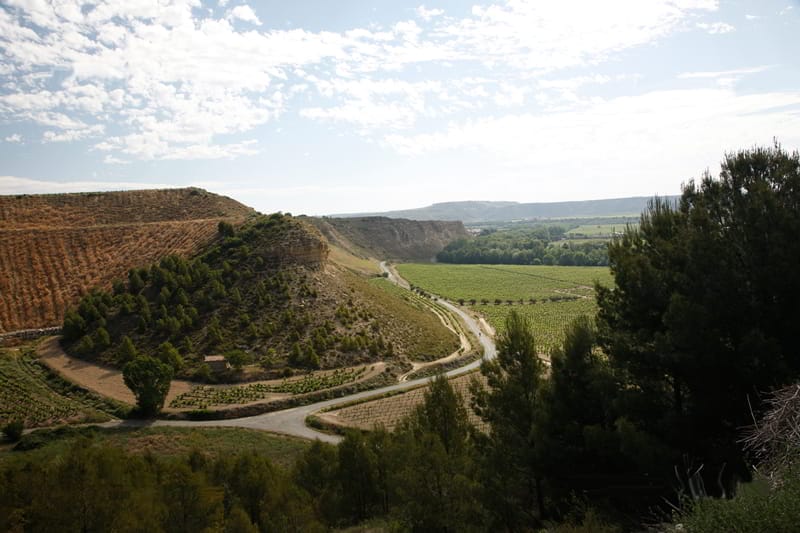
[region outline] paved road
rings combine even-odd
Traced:
[[[181,426],[200,427],[237,427],[263,430],[311,439],[316,439],[333,443],[339,442],[341,437],[320,432],[306,426],[305,421],[307,416],[322,409],[357,400],[381,395],[388,392],[411,388],[425,383],[431,378],[421,378],[384,387],[307,405],[249,417],[225,420],[201,421],[167,420],[143,421],[130,420],[109,422],[101,425],[107,427]],[[444,300],[437,301],[456,314],[481,342],[484,350],[483,359],[490,359],[496,356],[496,349],[493,340],[483,333],[478,322],[472,317],[453,304]],[[482,360],[477,360],[465,366],[447,372],[446,376],[458,376],[479,367]],[[408,283],[387,267],[385,262],[381,262],[381,269],[389,274],[388,279],[397,284],[408,288]]]

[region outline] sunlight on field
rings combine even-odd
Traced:
[[[503,330],[505,319],[513,309],[532,320],[539,350],[545,354],[562,341],[564,327],[576,317],[584,314],[592,316],[597,312],[593,286],[595,282],[605,286],[611,285],[614,281],[607,267],[571,267],[549,266],[417,264],[402,264],[397,266],[398,272],[412,284],[430,293],[445,297],[456,302],[464,299],[464,304],[485,316],[488,322],[499,332]]]

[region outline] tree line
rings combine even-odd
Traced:
[[[436,255],[437,262],[459,264],[508,264],[531,265],[592,266],[608,266],[607,244],[603,242],[582,242],[562,241],[564,228],[556,226],[503,230],[485,230],[479,235],[473,238],[461,238],[450,243]]]

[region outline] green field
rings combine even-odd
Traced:
[[[429,293],[435,294],[456,302],[462,300],[473,309],[483,314],[499,334],[503,329],[505,320],[512,309],[531,319],[540,352],[546,353],[562,341],[564,328],[572,320],[581,314],[594,315],[597,309],[593,289],[595,281],[607,287],[614,282],[608,267],[571,267],[549,266],[417,264],[402,264],[397,266],[398,272],[411,283]]]
[[[583,236],[588,237],[608,237],[616,233],[623,233],[627,225],[624,223],[616,223],[614,224],[586,224],[573,228],[566,232],[567,237]]]
[[[67,422],[96,422],[108,420],[112,417],[102,411],[110,409],[108,403],[54,376],[27,351],[8,350],[0,352],[0,426],[12,420],[22,420],[27,428]]]
[[[310,444],[306,439],[280,435],[257,430],[238,428],[183,428],[173,427],[121,428],[107,429],[96,427],[64,427],[53,430],[42,430],[25,436],[19,446],[25,451],[12,451],[0,448],[0,463],[18,461],[42,461],[62,455],[76,440],[90,438],[92,443],[115,446],[133,454],[151,453],[160,457],[182,457],[196,449],[206,456],[217,457],[253,451],[265,456],[274,462],[290,468],[298,456],[306,450]]]
[[[592,296],[594,280],[608,286],[613,282],[609,269],[605,267],[572,267],[550,266],[502,265],[409,264],[401,264],[397,266],[398,272],[412,284],[422,288],[426,291],[454,301],[476,299],[479,304],[482,299],[487,299],[492,304],[495,299],[516,301],[521,298],[527,302],[531,297],[538,300],[556,296],[574,295],[579,296]]]

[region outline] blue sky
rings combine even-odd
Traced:
[[[800,4],[797,0],[757,1],[678,0],[437,2],[366,1],[121,0],[4,0],[0,6],[0,194],[80,191],[195,185],[239,200],[261,211],[317,214],[409,208],[440,201],[477,200],[555,201],[679,193],[681,184],[707,168],[714,173],[724,152],[779,140],[788,150],[800,148]]]

